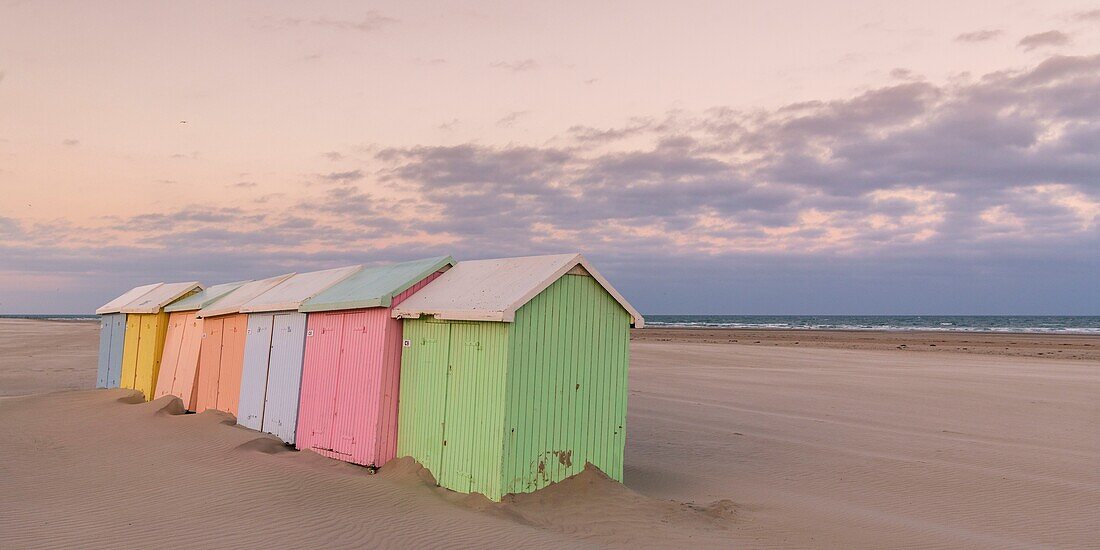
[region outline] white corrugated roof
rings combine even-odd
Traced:
[[[266,279],[247,282],[215,302],[199,310],[196,315],[198,318],[211,317],[229,314],[239,313],[242,305],[274,287],[295,274],[290,273]]]
[[[191,295],[166,306],[165,307],[165,312],[195,311],[210,305],[241,286],[250,281],[239,281],[237,282],[225,283],[213,285],[205,288],[200,292]]]
[[[199,282],[193,282],[168,283],[162,284],[121,308],[121,313],[132,314],[158,313],[163,307],[184,296],[194,291],[203,289]]]
[[[274,311],[297,310],[303,302],[360,270],[363,265],[357,265],[333,269],[296,274],[282,282],[278,285],[241,305],[240,312],[247,313]]]
[[[132,289],[97,309],[95,313],[101,315],[119,313],[123,307],[153,290],[164,283],[154,283],[136,287]]]
[[[416,318],[426,314],[441,319],[513,322],[517,310],[572,269],[580,265],[631,315],[633,324],[640,329],[644,324],[644,319],[581,254],[563,254],[460,262],[435,280],[394,308],[392,315],[396,318]]]

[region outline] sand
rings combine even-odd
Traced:
[[[721,329],[649,327],[632,331],[632,339],[638,341],[724,343],[757,346],[786,346],[914,352],[960,353],[1057,359],[1076,359],[1100,361],[1100,335],[1068,334],[1038,334],[928,331],[818,330],[750,329]]]
[[[215,412],[183,415],[172,397],[139,404],[130,390],[87,390],[40,394],[57,389],[91,387],[95,377],[96,325],[21,321],[0,323],[0,395],[37,394],[0,399],[0,547],[181,545],[187,547],[321,546],[544,547],[871,547],[1013,548],[1097,546],[1100,502],[1100,362],[961,353],[740,344],[636,339],[633,343],[625,487],[591,471],[535,494],[512,497],[499,504],[434,487],[429,474],[409,459],[394,461],[372,476],[363,468],[288,449],[272,438],[233,425],[232,416]]]
[[[59,322],[10,319],[0,319],[0,397],[65,390],[94,388],[99,332],[99,322]]]

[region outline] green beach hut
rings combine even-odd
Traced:
[[[397,455],[414,457],[434,474],[439,485],[463,493],[480,493],[498,502],[504,494],[531,492],[578,473],[590,462],[615,480],[622,481],[629,356],[629,327],[643,327],[643,318],[579,253],[461,262],[393,309],[392,317],[404,319],[398,426]]]

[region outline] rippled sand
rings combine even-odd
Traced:
[[[1096,544],[1100,518],[1100,361],[935,353],[690,341],[657,335],[633,342],[625,488],[591,471],[538,493],[508,498],[500,504],[434,487],[429,473],[407,458],[392,462],[374,476],[357,467],[289,449],[274,439],[233,425],[233,417],[221,413],[185,414],[171,397],[143,404],[129,390],[94,390],[96,324],[1,321],[0,326],[0,395],[24,395],[0,399],[0,547],[71,546],[100,547],[174,545],[185,547],[519,546],[742,547],[1085,547]]]

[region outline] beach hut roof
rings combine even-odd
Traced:
[[[120,313],[123,307],[134,301],[158,287],[164,283],[154,283],[136,287],[128,291],[111,301],[97,309],[94,313],[101,315]]]
[[[417,318],[424,314],[433,315],[439,319],[513,322],[516,311],[561,277],[574,270],[591,276],[632,316],[632,325],[641,328],[645,320],[580,253],[471,261],[462,261],[395,308],[392,315],[396,318]]]
[[[218,300],[199,309],[196,316],[200,318],[211,317],[229,314],[240,313],[242,305],[271,289],[294,275],[294,272],[270,278],[247,282]]]
[[[248,313],[293,310],[297,310],[304,301],[314,296],[362,269],[361,264],[340,268],[296,274],[260,295],[241,305],[240,312]]]
[[[216,301],[249,281],[237,281],[239,282],[224,283],[210,286],[197,293],[170,304],[164,308],[166,312],[189,311],[194,311],[210,305]]]
[[[203,288],[199,282],[193,281],[189,282],[167,283],[162,284],[123,307],[120,312],[130,314],[142,314],[157,313],[167,305],[195,291]]]
[[[312,312],[342,310],[390,306],[394,297],[400,294],[435,272],[456,265],[452,256],[442,256],[380,266],[364,268],[311,298],[307,299],[298,310],[302,312]]]

